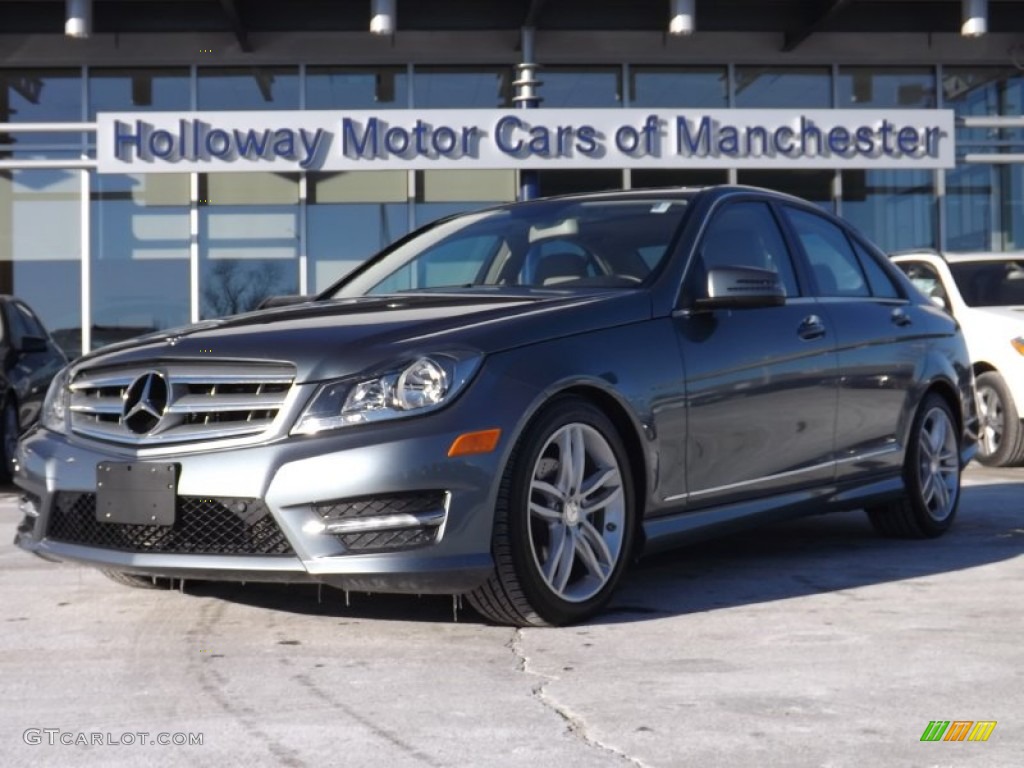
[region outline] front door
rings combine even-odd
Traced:
[[[675,322],[687,377],[688,432],[687,439],[687,505],[697,507],[782,492],[830,481],[834,475],[834,430],[837,402],[835,339],[815,298],[801,283],[772,208],[762,201],[743,201],[728,204],[714,215],[697,249],[684,292],[684,304],[705,289],[707,269],[728,266],[756,267],[777,272],[788,296],[784,306],[680,313]]]

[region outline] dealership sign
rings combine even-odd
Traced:
[[[856,110],[538,109],[534,110],[430,110],[99,113],[97,120],[98,170],[107,173],[205,171],[261,171],[413,169],[616,168],[954,168],[954,112],[947,110]]]

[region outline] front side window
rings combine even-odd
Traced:
[[[835,297],[865,297],[870,295],[869,286],[848,239],[840,227],[817,215],[787,206],[784,211],[806,254],[816,280],[820,295]]]
[[[698,249],[699,267],[695,272],[703,277],[711,268],[748,267],[770,270],[777,273],[787,296],[799,296],[799,290],[791,258],[778,225],[768,205],[762,202],[741,202],[731,204],[715,214]],[[696,286],[697,295],[703,295],[704,286]]]
[[[632,288],[644,282],[668,257],[670,246],[687,210],[686,198],[636,200],[562,200],[461,215],[432,224],[350,276],[324,297],[335,298],[416,290],[516,287],[571,289],[577,287]]]

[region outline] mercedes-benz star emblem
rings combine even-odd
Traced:
[[[124,396],[121,421],[131,431],[137,434],[146,434],[152,432],[159,424],[162,419],[169,400],[169,388],[165,378],[160,372],[152,371],[138,376],[129,387]]]

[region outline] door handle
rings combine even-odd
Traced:
[[[913,321],[909,315],[901,308],[895,308],[891,314],[891,321],[896,325],[900,327],[911,325]]]
[[[823,337],[826,333],[826,329],[819,316],[815,315],[809,315],[803,319],[798,328],[797,332],[799,337],[804,340],[811,340]]]

